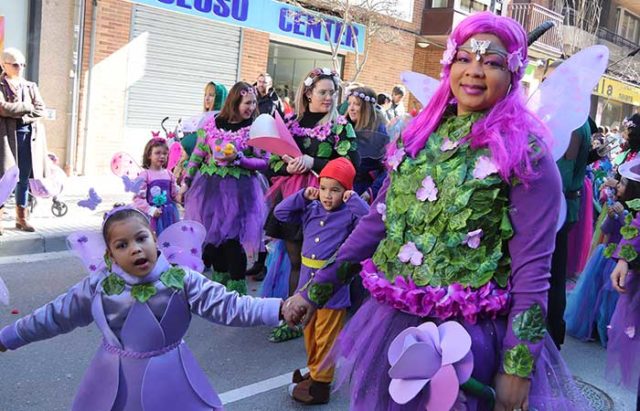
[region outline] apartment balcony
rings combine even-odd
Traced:
[[[625,48],[629,51],[633,50],[639,47],[639,45],[632,41],[627,39],[604,27],[599,27],[597,32],[597,36],[599,40],[605,40],[610,43],[612,43],[620,47]]]
[[[530,46],[530,51],[534,51],[552,57],[560,57],[563,53],[563,38],[562,34],[563,16],[546,8],[534,3],[511,3],[508,9],[510,17],[517,21],[524,27],[525,31],[529,32],[537,27],[544,22],[550,20],[554,22],[555,26],[548,31]]]

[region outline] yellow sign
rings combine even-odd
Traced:
[[[606,77],[601,77],[599,83],[593,91],[593,94],[598,95],[613,100],[636,106],[640,106],[640,87],[635,86],[616,80]]]

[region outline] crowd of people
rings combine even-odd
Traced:
[[[411,119],[403,102],[405,87],[397,85],[388,96],[362,84],[349,84],[338,99],[343,84],[336,71],[315,67],[300,81],[293,102],[279,98],[267,73],[260,74],[254,84],[239,81],[229,89],[212,81],[204,87],[202,128],[172,144],[155,136],[144,148],[140,188],[130,204],[108,212],[97,240],[82,236],[71,242],[81,253],[92,242],[106,253],[101,267],[62,296],[0,331],[0,351],[11,350],[96,322],[105,337],[74,401],[74,409],[222,409],[222,405],[182,339],[188,327],[190,312],[216,323],[241,326],[272,325],[271,341],[280,342],[303,336],[309,372],[294,369],[289,394],[304,405],[329,403],[332,386],[349,385],[351,410],[467,409],[472,410],[589,410],[559,352],[566,332],[584,340],[598,338],[608,347],[608,375],[636,388],[640,371],[640,289],[635,267],[640,245],[640,162],[640,113],[607,134],[588,122],[573,133],[567,152],[556,164],[549,151],[550,132],[526,105],[521,83],[527,60],[527,35],[516,21],[486,12],[470,15],[453,30],[443,57],[441,83],[427,106]],[[0,104],[5,141],[29,141],[36,105],[20,107],[16,90],[37,96],[37,88],[13,81],[11,60],[23,63],[19,56],[2,55],[5,72],[0,82],[5,98]],[[282,120],[301,155],[262,151],[249,144],[260,114]],[[192,222],[204,228],[202,247],[182,250],[201,257],[203,269],[199,272],[160,251],[181,243],[194,229]],[[264,280],[260,298],[247,296],[247,274]],[[567,276],[578,278],[565,307]],[[557,230],[562,202],[567,204],[566,222]],[[408,125],[395,136],[396,124],[409,117]],[[12,152],[22,171],[21,146]],[[249,255],[255,258],[255,265],[247,270]],[[179,159],[170,160],[175,143]],[[0,144],[0,160],[9,154]],[[20,202],[25,191],[17,185]],[[175,373],[175,382],[162,376]]]

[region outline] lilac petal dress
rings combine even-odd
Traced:
[[[185,268],[184,286],[182,290],[165,286],[160,279],[161,274],[172,267],[161,254],[152,272],[143,278],[132,277],[114,265],[114,272],[125,280],[125,289],[121,294],[107,295],[103,288],[106,272],[89,276],[59,297],[0,331],[0,342],[9,349],[16,349],[29,343],[46,339],[95,322],[103,335],[103,340],[83,378],[72,406],[73,411],[118,411],[223,410],[222,403],[190,350],[182,339],[188,328],[192,313],[200,316],[212,322],[232,326],[277,325],[281,299],[255,299],[228,292],[219,284],[208,280],[198,273]],[[158,292],[143,304],[131,296],[132,285],[152,282]]]

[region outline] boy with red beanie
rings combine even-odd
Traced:
[[[319,188],[308,187],[285,199],[274,210],[275,217],[281,221],[302,224],[303,230],[302,264],[298,289],[302,288],[308,282],[318,269],[322,268],[354,229],[360,218],[368,213],[368,205],[352,190],[356,171],[351,162],[341,157],[328,162],[319,175]],[[334,295],[324,307],[316,312],[305,328],[304,333],[305,346],[307,353],[309,373],[302,375],[300,370],[295,370],[290,392],[294,399],[305,404],[323,404],[330,401],[330,385],[333,379],[334,369],[321,366],[343,326],[346,315],[346,309],[350,306],[349,287],[345,286]]]

